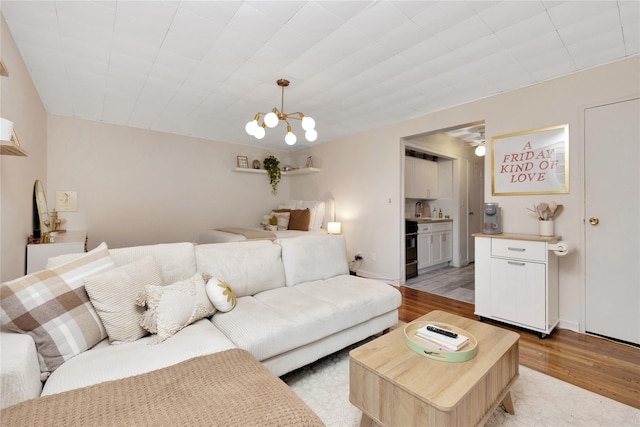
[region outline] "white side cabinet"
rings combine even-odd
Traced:
[[[558,259],[549,249],[549,244],[558,242],[559,237],[548,237],[521,235],[497,235],[475,234],[475,314],[481,317],[494,319],[538,332],[542,338],[547,335],[557,326],[559,320],[558,271]]]
[[[27,243],[27,263],[26,274],[28,274],[45,269],[48,259],[55,256],[72,253],[81,253],[86,251],[87,231],[66,231],[68,232],[58,234],[54,243]]]

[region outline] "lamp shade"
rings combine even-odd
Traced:
[[[485,145],[478,145],[475,149],[475,155],[480,157],[485,155],[486,151]]]
[[[257,120],[252,120],[247,123],[245,127],[245,131],[250,135],[254,135],[256,130],[260,127],[259,126]]]
[[[279,121],[278,116],[273,112],[267,113],[264,119],[264,123],[270,128],[272,128],[276,127]]]
[[[264,128],[260,126],[258,126],[253,134],[253,136],[257,139],[263,139],[266,133]]]
[[[290,131],[286,134],[285,138],[285,142],[289,145],[293,145],[296,143],[297,139],[295,135]]]
[[[316,140],[318,135],[314,128],[305,132],[305,137],[308,141],[313,142]]]
[[[327,226],[327,230],[329,234],[340,234],[341,232],[341,223],[339,222],[328,222]]]
[[[302,128],[306,131],[309,131],[315,129],[316,124],[314,119],[310,117],[306,116],[302,118],[301,124]]]

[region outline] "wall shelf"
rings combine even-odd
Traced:
[[[282,171],[282,176],[289,176],[302,175],[319,172],[322,170],[320,169],[311,167],[309,168],[304,168],[288,171]],[[267,173],[265,169],[261,169],[241,168],[236,167],[235,170],[237,172],[247,173],[251,173],[266,174]]]

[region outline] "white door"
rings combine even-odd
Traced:
[[[585,109],[585,214],[586,286],[585,331],[629,342],[640,344],[640,175],[638,166],[640,162],[640,100],[636,99]]]
[[[475,246],[475,240],[471,234],[482,232],[484,193],[483,185],[484,181],[484,165],[481,163],[476,163],[468,162],[467,180],[468,184],[467,210],[468,222],[469,262],[474,262]]]

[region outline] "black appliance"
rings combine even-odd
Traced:
[[[406,233],[405,235],[406,243],[406,280],[417,276],[417,263],[418,265],[417,256],[417,236],[418,226],[416,221],[411,221],[407,220],[405,229]]]

